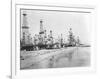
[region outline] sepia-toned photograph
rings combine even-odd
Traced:
[[[37,9],[29,9],[21,8],[20,11],[20,69],[23,70],[34,69],[59,68],[85,67],[89,67],[91,64],[91,41],[90,36],[91,38],[90,29],[91,31],[90,18],[89,12],[81,11],[73,11],[55,10]]]

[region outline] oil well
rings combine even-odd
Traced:
[[[25,12],[23,12],[22,17],[22,21],[21,32],[22,32],[20,40],[20,46],[21,50],[29,50],[27,51],[32,50],[30,51],[34,50],[49,49],[55,49],[67,47],[72,46],[79,46],[80,44],[80,40],[78,36],[76,40],[75,37],[72,31],[72,28],[69,29],[68,34],[68,38],[67,36],[68,40],[67,38],[68,42],[66,42],[68,43],[64,42],[63,34],[60,35],[60,38],[57,39],[60,41],[55,41],[55,38],[53,36],[53,31],[51,30],[49,30],[49,34],[47,34],[47,30],[45,29],[44,28],[43,22],[44,22],[41,18],[40,21],[40,26],[39,33],[34,35],[33,38],[29,32],[30,27],[28,26],[27,15],[29,15]]]

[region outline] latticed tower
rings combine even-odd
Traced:
[[[80,45],[80,41],[79,36],[77,36],[77,40],[76,41],[77,45]]]
[[[69,33],[68,39],[69,43],[69,45],[74,46],[76,44],[74,36],[72,30],[72,28],[70,28]]]
[[[63,44],[63,37],[61,33],[61,47]]]
[[[27,15],[25,11],[24,11],[22,15],[22,44],[24,45],[28,44],[28,40],[29,42],[28,37],[29,33],[29,29],[27,21]]]
[[[43,27],[43,20],[41,18],[40,23],[40,29],[39,36],[40,34],[39,39],[39,43],[44,44],[45,31]]]
[[[53,39],[52,30],[50,30],[50,34],[51,44],[53,44]]]
[[[39,34],[44,34],[43,22],[42,18],[40,21],[40,30]]]

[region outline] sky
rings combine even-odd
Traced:
[[[21,27],[23,23],[23,19],[22,16],[23,12],[27,13],[27,24],[29,27],[29,31],[32,36],[36,35],[34,34],[39,34],[40,28],[40,22],[41,18],[43,21],[43,25],[45,29],[46,29],[48,34],[49,34],[49,31],[51,30],[53,31],[53,35],[56,39],[57,38],[62,34],[64,38],[66,38],[67,39],[69,27],[70,29],[71,27],[74,34],[76,38],[78,35],[82,43],[90,44],[90,37],[91,25],[90,21],[91,23],[91,17],[89,13],[83,13],[69,12],[65,12],[51,11],[47,11],[31,10],[21,10]]]

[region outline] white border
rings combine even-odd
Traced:
[[[85,7],[82,8],[78,7],[80,8],[76,7],[78,8],[71,7],[67,7],[55,6],[43,6],[39,5],[41,6],[31,5],[32,6],[27,5],[15,4],[15,8],[12,8],[12,78],[15,79],[15,78],[18,79],[28,79],[34,77],[32,78],[36,77],[40,77],[40,78],[44,76],[60,75],[75,74],[80,74],[92,72],[95,72],[96,68],[95,70],[95,58],[96,56],[94,52],[93,54],[94,50],[95,49],[96,49],[95,45],[96,45],[94,41],[95,41],[95,26],[94,28],[95,24],[95,13],[94,8],[89,7],[85,8],[87,7],[83,8]],[[91,58],[92,56],[91,61],[92,59],[91,67],[71,68],[65,68],[49,69],[40,69],[36,70],[38,69],[28,70],[21,70],[20,72],[20,31],[19,33],[20,27],[20,20],[19,22],[20,16],[20,8],[31,9],[41,9],[54,10],[69,11],[78,11],[91,12],[90,15],[91,13],[92,23],[91,21],[92,25],[91,23],[92,27],[91,25],[92,30],[91,32],[92,36],[91,37],[92,45],[92,49],[91,52],[92,50]]]

